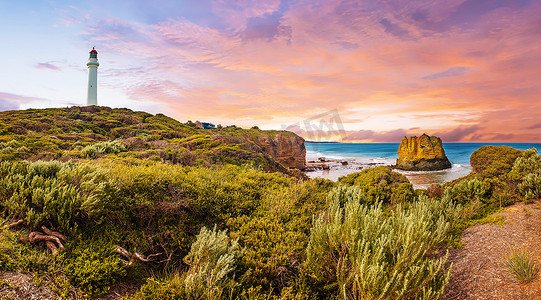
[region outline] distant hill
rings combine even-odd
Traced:
[[[305,155],[304,140],[293,133],[285,131],[265,131],[257,129],[242,129],[234,125],[216,129],[199,129],[193,122],[183,123],[162,114],[153,115],[145,112],[133,111],[125,108],[117,109],[96,106],[66,108],[32,109],[0,112],[0,160],[49,160],[54,159],[62,161],[85,159],[92,159],[104,156],[121,159],[146,159],[184,165],[219,164],[253,164],[267,171],[274,171],[301,176],[299,172],[291,171],[287,168],[300,168],[304,166]]]

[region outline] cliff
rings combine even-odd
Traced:
[[[446,156],[443,148],[441,139],[437,137],[424,134],[419,137],[414,136],[409,138],[405,137],[403,138],[398,150],[398,156],[396,168],[411,171],[429,171],[446,169],[451,167],[451,163]]]
[[[305,165],[306,154],[306,150],[304,142],[304,139],[290,132],[280,132],[273,136],[265,135],[260,136],[257,140],[253,141],[259,146],[260,146],[263,152],[268,154],[284,166],[288,168],[292,168],[303,169]]]

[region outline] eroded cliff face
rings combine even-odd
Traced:
[[[262,151],[268,154],[285,167],[292,168],[302,169],[305,167],[306,153],[305,143],[304,139],[291,132],[279,132],[273,135],[263,135],[253,142],[261,147]]]
[[[440,138],[424,134],[419,137],[414,136],[409,138],[405,137],[403,138],[398,150],[398,154],[399,158],[397,160],[396,168],[404,170],[415,171],[425,171],[440,170],[450,168],[451,164],[445,154],[445,152],[442,146],[442,142]]]

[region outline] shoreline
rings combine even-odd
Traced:
[[[451,168],[437,171],[405,171],[394,168],[395,164],[391,163],[391,159],[381,159],[384,161],[378,162],[378,158],[367,159],[353,158],[329,159],[321,157],[316,160],[307,160],[303,172],[310,178],[314,178],[319,177],[328,179],[337,182],[339,178],[353,173],[360,172],[365,169],[381,166],[389,166],[394,171],[404,175],[413,185],[414,189],[425,189],[434,184],[441,184],[465,176],[471,172],[471,168],[469,165],[453,164]]]

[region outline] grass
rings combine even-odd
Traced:
[[[532,256],[528,250],[524,248],[511,250],[507,256],[504,260],[504,265],[506,270],[520,283],[525,284],[533,281],[537,277],[538,271],[537,267],[534,260]]]

